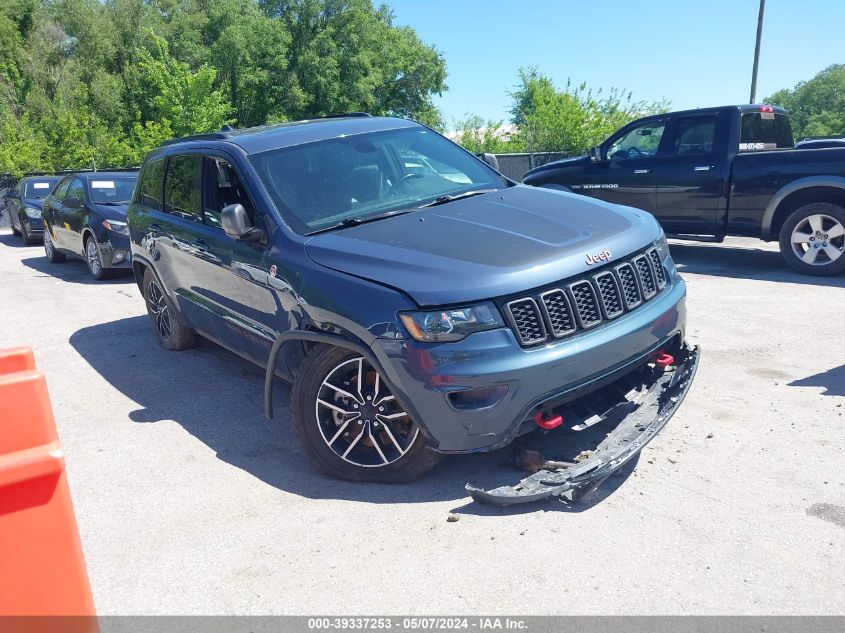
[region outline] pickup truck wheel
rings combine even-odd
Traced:
[[[811,203],[798,209],[787,218],[781,229],[779,241],[781,253],[787,264],[797,271],[806,274],[823,276],[837,274],[845,269],[845,209],[831,203]]]
[[[171,304],[154,272],[147,267],[143,279],[143,294],[149,316],[153,326],[153,330],[158,343],[167,350],[183,350],[195,346],[197,342],[197,336],[195,332],[183,324],[179,316],[172,308]]]
[[[401,483],[415,480],[439,461],[439,455],[429,450],[427,441],[384,383],[376,369],[365,359],[356,353],[340,348],[328,346],[316,348],[305,359],[293,387],[292,406],[294,432],[305,454],[317,469],[335,478],[360,482]]]

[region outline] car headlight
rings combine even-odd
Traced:
[[[489,302],[462,308],[452,308],[428,311],[400,313],[400,319],[415,340],[426,342],[437,342],[458,341],[475,332],[499,328],[505,325],[495,304]]]
[[[670,249],[665,235],[662,231],[660,236],[653,244],[659,253],[660,259],[666,266],[671,277],[674,276],[676,272],[674,262],[671,256]]]
[[[27,216],[31,218],[40,218],[42,214],[42,210],[37,208],[29,207],[24,207],[24,211]]]
[[[129,235],[128,223],[114,220],[105,220],[101,223],[107,230],[115,232],[124,235]]]

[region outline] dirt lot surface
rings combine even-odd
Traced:
[[[733,238],[722,245],[673,244],[672,251],[688,283],[689,339],[703,348],[697,381],[679,413],[641,455],[637,464],[609,480],[587,503],[571,506],[555,500],[505,511],[472,504],[462,491],[465,481],[488,482],[518,475],[507,466],[509,452],[445,459],[438,469],[414,485],[381,487],[335,482],[311,471],[289,432],[289,390],[278,385],[279,416],[270,424],[262,416],[262,370],[211,344],[177,354],[155,345],[138,289],[129,277],[94,283],[81,262],[50,265],[39,247],[26,247],[5,228],[0,234],[0,347],[30,344],[48,380],[98,611],[102,614],[181,613],[390,614],[633,614],[842,614],[845,609],[845,278],[804,278],[788,271],[771,245]]]

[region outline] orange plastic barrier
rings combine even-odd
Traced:
[[[36,370],[32,351],[28,347],[0,351],[0,615],[79,616],[95,616],[95,611],[65,471],[64,457],[58,440],[44,375]],[[95,618],[76,619],[75,630],[92,630]]]

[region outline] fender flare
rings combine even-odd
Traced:
[[[396,386],[389,378],[382,364],[376,356],[372,349],[361,342],[354,341],[337,334],[304,330],[297,330],[282,331],[274,342],[270,352],[265,372],[264,397],[264,416],[269,420],[273,420],[273,382],[275,375],[275,368],[279,352],[285,343],[295,340],[327,344],[348,349],[363,356],[381,375],[381,379],[395,396],[399,403],[417,424],[427,437],[428,432],[416,409],[404,391]]]
[[[804,189],[816,187],[827,187],[838,188],[845,191],[845,177],[829,175],[819,175],[800,178],[785,185],[773,195],[766,207],[762,219],[761,236],[764,241],[769,241],[773,238],[771,229],[774,216],[778,208],[785,198],[792,194]]]

